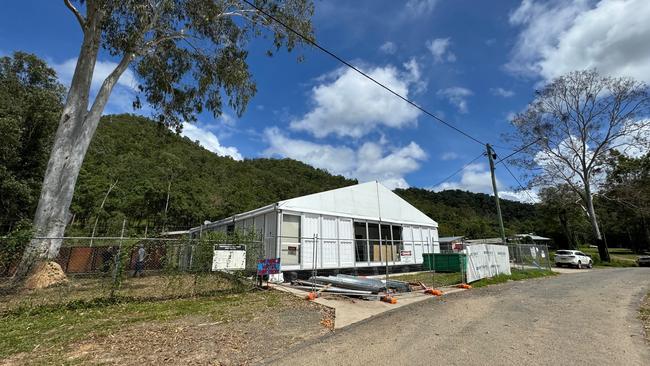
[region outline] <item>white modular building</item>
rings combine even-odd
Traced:
[[[417,265],[423,262],[423,253],[439,253],[438,226],[436,222],[380,183],[374,181],[285,200],[192,229],[189,234],[195,237],[206,231],[216,231],[233,232],[237,230],[254,231],[261,234],[264,258],[280,258],[281,271],[297,271],[317,269],[351,269],[365,267],[375,267],[409,265]]]

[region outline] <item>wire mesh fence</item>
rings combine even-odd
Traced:
[[[544,244],[532,244],[511,243],[507,244],[509,251],[511,264],[513,268],[524,269],[528,269],[551,270],[551,259],[549,253],[548,246]]]
[[[65,273],[67,278],[64,285],[44,289],[37,292],[24,291],[19,295],[8,293],[0,296],[0,311],[16,307],[88,301],[104,298],[115,298],[139,300],[166,299],[220,294],[245,291],[254,287],[254,276],[257,260],[263,257],[263,242],[257,233],[234,233],[229,235],[218,233],[207,233],[200,238],[90,237],[35,238],[33,239],[60,241],[61,247],[58,256],[54,259]],[[240,267],[226,271],[214,271],[215,248],[225,246],[245,247],[245,257]],[[8,287],[21,257],[15,256],[0,262],[0,288]],[[0,238],[0,245],[8,244],[11,238]]]

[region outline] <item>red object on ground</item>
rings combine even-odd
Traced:
[[[441,290],[428,288],[424,290],[425,295],[426,294],[430,294],[436,296],[442,296],[443,292]]]

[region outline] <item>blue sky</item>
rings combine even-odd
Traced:
[[[525,0],[481,1],[446,0],[364,1],[315,0],[316,10],[313,20],[317,41],[430,111],[481,140],[499,146],[510,146],[501,136],[509,130],[509,116],[523,109],[531,101],[535,88],[556,76],[574,69],[595,68],[606,74],[631,76],[647,82],[650,77],[650,2],[643,0],[562,0],[538,2]],[[443,185],[434,185],[480,153],[485,148],[448,128],[365,80],[318,50],[305,47],[292,53],[281,52],[271,58],[265,56],[266,42],[261,40],[251,43],[249,63],[259,90],[240,119],[230,111],[217,120],[208,114],[200,115],[198,124],[185,127],[184,133],[214,152],[236,158],[289,157],[362,181],[378,179],[390,187],[416,186],[435,189],[456,188],[488,193],[491,189],[485,159],[480,159]],[[58,72],[63,83],[69,81],[77,54],[81,35],[76,22],[61,1],[25,0],[6,3],[0,16],[0,53],[9,54],[16,50],[32,52],[47,60]],[[137,78],[130,72],[123,76],[110,101],[106,113],[133,112],[131,105]],[[526,200],[528,196],[513,189],[515,182],[504,169],[498,169],[497,176],[505,197]],[[115,63],[108,55],[101,55],[96,72],[97,86]],[[299,53],[305,56],[304,63],[295,61]],[[504,155],[507,149],[496,149]]]

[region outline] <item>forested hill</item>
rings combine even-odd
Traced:
[[[464,235],[472,238],[493,237],[499,237],[499,230],[494,199],[492,196],[457,190],[449,190],[438,192],[416,188],[398,189],[394,191],[399,195],[439,223],[439,231],[441,235]],[[538,211],[535,205],[501,199],[501,209],[507,234],[534,232],[538,227]]]
[[[100,220],[99,231],[113,231],[120,225],[123,218],[127,218],[131,225],[161,227],[165,222],[168,228],[194,226],[207,219],[214,220],[289,198],[350,185],[356,182],[290,159],[253,159],[240,161],[218,156],[195,143],[145,118],[131,115],[114,115],[103,117],[87,155],[78,181],[71,211],[75,216],[75,228],[87,231],[99,214]],[[493,200],[487,195],[458,191],[433,192],[426,190],[413,188],[396,192],[440,223],[442,235],[462,234],[473,236],[497,235],[498,230]],[[534,206],[503,200],[503,209],[507,228],[516,231],[528,229],[527,218],[534,213]],[[102,210],[98,209],[109,187],[115,183]],[[169,205],[166,219],[164,213],[169,188]]]
[[[220,157],[187,138],[177,135],[166,128],[143,117],[128,115],[113,115],[102,118],[83,165],[77,185],[71,209],[78,227],[94,223],[96,212],[100,213],[100,222],[116,227],[125,217],[133,224],[161,227],[164,221],[171,227],[184,227],[197,225],[207,219],[212,220],[255,208],[284,199],[355,184],[355,180],[347,179],[290,159],[256,159],[236,161],[229,157]],[[99,210],[102,201],[110,186],[116,182],[115,187],[109,194],[103,209]],[[169,187],[169,206],[166,220],[164,213]]]

